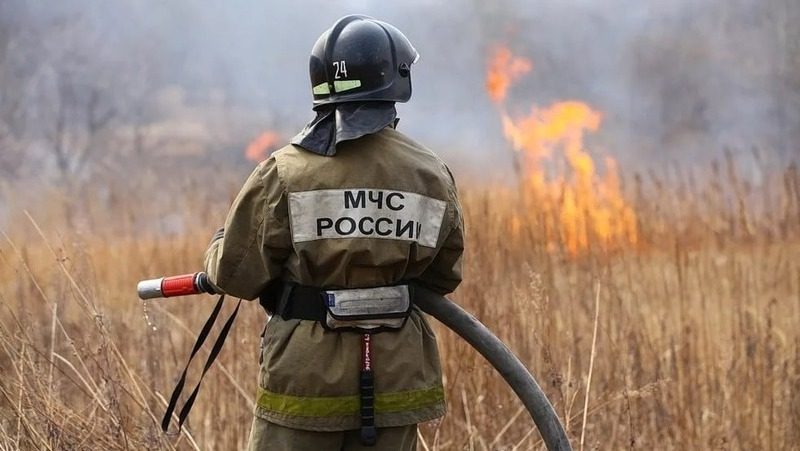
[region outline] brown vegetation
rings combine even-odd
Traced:
[[[529,196],[503,187],[462,187],[469,240],[464,283],[453,297],[495,331],[536,375],[563,419],[576,448],[605,449],[793,449],[800,443],[800,333],[800,176],[795,165],[775,171],[762,167],[758,184],[744,180],[731,160],[708,170],[666,177],[655,173],[627,180],[626,192],[637,213],[639,238],[635,246],[610,248],[592,236],[589,248],[574,256],[556,239],[554,224]],[[214,194],[195,178],[171,180],[172,201],[154,200],[154,190],[105,189],[67,197],[52,193],[32,203],[9,206],[13,218],[0,235],[0,449],[241,449],[248,433],[256,381],[258,336],[265,318],[257,304],[247,304],[216,367],[210,372],[189,422],[180,436],[161,434],[157,426],[168,393],[213,302],[209,296],[141,304],[133,291],[139,278],[196,270],[209,235],[222,219],[230,198]],[[530,419],[498,375],[451,332],[439,328],[449,405],[446,419],[421,427],[421,449],[540,449],[542,445]],[[232,195],[238,183],[236,176],[216,177],[218,189]],[[586,391],[591,353],[595,354],[587,405]],[[597,346],[591,347],[596,316]]]

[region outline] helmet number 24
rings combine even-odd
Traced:
[[[345,59],[340,61],[335,61],[332,63],[334,67],[335,71],[335,79],[347,78],[347,72]]]

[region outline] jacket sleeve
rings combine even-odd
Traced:
[[[450,199],[447,208],[447,216],[449,220],[449,227],[442,245],[434,259],[419,278],[425,286],[440,294],[447,294],[453,292],[462,281],[462,267],[464,247],[464,225],[462,211],[451,173]]]
[[[257,298],[270,282],[281,277],[285,261],[292,250],[288,216],[287,195],[279,176],[276,162],[274,156],[258,166],[250,176],[235,199],[226,219],[223,236],[212,242],[205,254],[205,269],[214,285],[227,294],[249,300]]]

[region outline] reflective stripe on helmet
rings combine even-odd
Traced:
[[[329,86],[327,82],[314,86],[312,90],[314,95],[326,95],[330,94],[330,90]]]
[[[338,81],[334,81],[334,89],[337,93],[361,87],[361,80],[340,80],[342,81],[336,80]]]
[[[313,397],[297,396],[274,393],[259,387],[258,393],[257,406],[262,409],[287,415],[307,417],[329,417],[357,415],[359,411],[359,399],[357,395],[332,397]],[[411,411],[434,406],[444,400],[444,394],[443,387],[438,386],[425,389],[388,393],[377,393],[375,400],[375,409],[377,413],[383,413]]]
[[[338,80],[334,82],[334,92],[344,92],[349,90],[356,89],[362,86],[361,80]],[[326,95],[330,94],[330,88],[328,83],[322,83],[313,87],[312,91],[314,95]]]

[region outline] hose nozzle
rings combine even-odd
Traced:
[[[141,300],[145,300],[159,298],[165,298],[206,293],[212,294],[216,292],[209,280],[207,274],[203,272],[197,272],[195,273],[187,274],[140,281],[137,286],[138,295]]]

